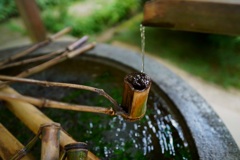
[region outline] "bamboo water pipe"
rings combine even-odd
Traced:
[[[41,133],[42,138],[41,155],[41,160],[59,160],[59,142],[60,124],[58,123],[47,123],[49,124],[45,124],[41,125],[42,135]]]
[[[43,124],[48,123],[52,123],[53,121],[45,115],[34,106],[28,103],[20,101],[14,100],[16,101],[5,101],[7,102],[7,106],[12,113],[13,113],[32,131],[36,134],[37,134],[39,129],[42,123]],[[61,130],[60,133],[60,145],[63,147],[68,144],[77,142],[74,139],[65,132]],[[1,92],[11,94],[15,94],[19,95],[19,93],[10,87],[7,86],[0,89]],[[88,154],[88,159],[91,160],[98,160],[99,158],[95,156],[92,152],[89,151]]]
[[[240,17],[240,0],[153,0],[151,1],[147,1],[144,6],[144,16],[142,24],[145,26],[159,27],[173,30],[188,31],[198,32],[219,34],[230,35],[240,35],[240,25],[239,21]]]

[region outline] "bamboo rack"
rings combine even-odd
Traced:
[[[11,100],[7,99],[9,100],[5,100],[7,108],[27,126],[30,130],[36,134],[35,138],[29,143],[30,145],[35,144],[35,142],[38,138],[41,131],[42,143],[42,159],[59,159],[59,149],[57,146],[59,137],[59,143],[62,148],[68,144],[77,143],[74,139],[70,136],[61,128],[61,130],[57,127],[53,129],[46,126],[45,125],[44,129],[42,125],[50,124],[54,124],[54,122],[40,111],[36,107],[29,103],[17,100]],[[27,55],[31,53],[41,47],[46,45],[55,39],[66,33],[70,31],[70,28],[66,28],[50,37],[44,41],[36,44],[27,49],[1,61],[0,64],[0,68],[6,68],[9,66],[20,65],[34,61],[43,60],[48,58],[52,58],[51,59],[39,65],[29,69],[23,72],[18,74],[19,77],[25,77],[37,73],[54,65],[61,62],[74,57],[88,50],[92,49],[95,45],[95,43],[88,44],[84,45],[88,38],[89,37],[85,36],[77,41],[73,43],[68,46],[63,50],[59,50],[47,55],[40,56],[35,59],[30,58],[30,60],[26,61],[22,61],[15,63],[14,61]],[[21,96],[20,94],[9,86],[8,87],[9,82],[0,82],[0,90],[1,94],[13,94],[17,96]],[[23,148],[12,157],[17,159],[24,156],[27,159],[26,153]],[[88,154],[88,160],[98,160],[99,158],[89,151]],[[6,153],[3,151],[0,156],[3,157]],[[52,154],[48,154],[48,150],[52,150]],[[18,149],[24,146],[19,144]],[[9,157],[4,159],[10,159],[11,157],[7,156]],[[1,136],[0,140],[3,138]],[[13,151],[16,152],[16,150]]]
[[[9,131],[0,123],[0,154],[0,158],[1,156],[3,160],[9,160],[16,152],[20,150],[24,147]],[[22,158],[22,160],[34,160],[34,158],[33,156],[29,154]]]
[[[30,130],[36,134],[38,133],[38,131],[42,124],[50,123],[54,123],[53,122],[50,118],[45,115],[34,106],[28,103],[20,101],[16,101],[8,100],[10,101],[6,101],[7,106],[10,111],[15,114],[15,116],[19,118]],[[63,147],[68,144],[78,142],[75,140],[65,132],[62,129],[60,132],[60,143],[61,147]],[[0,89],[1,92],[11,94],[15,94],[20,95],[19,93],[10,87],[5,87]],[[88,159],[91,160],[97,160],[100,159],[96,157],[93,153],[89,151],[88,155]]]
[[[30,148],[36,143],[37,139],[41,137],[42,141],[41,156],[41,160],[55,160],[59,159],[59,144],[62,148],[66,148],[66,155],[68,158],[81,155],[89,160],[96,160],[100,159],[96,156],[84,146],[88,146],[83,142],[78,142],[74,139],[59,126],[61,125],[54,122],[34,106],[61,109],[79,111],[98,113],[106,114],[111,116],[120,115],[127,120],[132,120],[132,121],[140,119],[145,113],[148,94],[151,84],[147,86],[147,88],[139,92],[128,87],[123,97],[128,101],[123,101],[124,108],[118,104],[116,100],[109,95],[102,89],[84,85],[64,83],[43,81],[24,78],[25,77],[35,74],[66,60],[77,56],[95,47],[96,43],[85,44],[88,39],[86,35],[75,42],[62,49],[49,53],[51,54],[36,56],[38,57],[17,60],[48,44],[62,35],[70,31],[70,28],[66,28],[55,34],[44,41],[36,44],[27,49],[8,58],[0,61],[0,69],[3,69],[15,66],[21,66],[21,65],[38,61],[45,61],[38,65],[31,68],[29,68],[15,76],[0,75],[0,100],[4,100],[8,109],[28,127],[36,136],[24,148],[19,142],[16,148],[12,148],[4,143],[0,147],[9,147],[9,152],[11,151],[11,154],[5,156],[8,152],[0,151],[0,156],[5,159],[18,160],[19,158],[30,159],[26,155]],[[8,85],[15,82],[28,83],[48,87],[59,87],[72,88],[86,90],[97,93],[99,95],[109,100],[114,106],[110,107],[88,106],[84,105],[72,104],[55,101],[47,99],[40,99],[22,95]],[[1,134],[7,133],[7,131],[0,133],[0,143],[2,138]],[[78,149],[78,152],[72,154],[72,150]],[[12,137],[11,137],[11,141],[18,141]],[[81,148],[72,148],[72,145]],[[131,94],[127,93],[131,90]],[[145,99],[142,101],[139,99]]]

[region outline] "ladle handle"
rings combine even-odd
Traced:
[[[51,42],[52,41],[58,38],[67,33],[71,31],[72,28],[70,27],[66,27],[68,28],[65,28],[62,30],[53,35],[48,38]]]
[[[81,38],[72,44],[71,44],[66,48],[70,51],[72,51],[80,47],[81,46],[88,40],[88,36],[85,36]]]

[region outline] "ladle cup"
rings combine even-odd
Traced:
[[[140,73],[138,72],[136,73],[131,73],[125,76],[124,81],[124,86],[123,97],[121,106],[122,108],[125,112],[125,114],[122,114],[122,117],[127,120],[131,121],[135,121],[141,119],[145,114],[147,107],[147,101],[149,92],[151,85],[151,80],[149,76],[144,73]]]

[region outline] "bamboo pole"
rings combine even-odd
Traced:
[[[4,69],[12,67],[14,67],[22,65],[36,62],[50,58],[61,53],[65,51],[65,50],[60,49],[60,50],[52,52],[49,54],[48,54],[41,56],[31,58],[25,59],[21,61],[11,63],[0,66],[0,69]]]
[[[87,45],[70,52],[67,51],[60,55],[44,63],[34,67],[22,72],[23,73],[18,74],[17,77],[26,77],[39,72],[50,67],[59,63],[68,59],[70,59],[89,50],[93,48],[94,46],[95,48],[95,43],[90,43],[92,44],[87,44]]]
[[[2,93],[0,91],[0,99],[5,100],[16,100],[26,102],[35,105],[39,107],[45,107],[50,108],[61,109],[77,111],[88,112],[105,114],[110,115],[115,115],[115,112],[110,108],[106,108],[94,106],[89,106],[73,104],[65,103],[51,100],[47,99],[39,99],[27,96],[18,95],[14,94],[10,94]]]
[[[88,151],[87,144],[82,142],[76,142],[78,143],[69,144],[64,147],[66,154],[67,160],[87,160]],[[64,158],[62,159],[60,160],[62,160],[66,159]]]
[[[25,146],[10,159],[12,160],[19,160],[23,157],[27,155],[27,154],[33,147],[36,143],[41,133],[41,127],[38,131],[38,133],[34,136],[35,137],[31,139],[29,143],[28,141],[28,144]]]
[[[50,123],[46,124],[42,124],[41,126],[42,132],[41,136],[42,138],[41,155],[41,160],[59,160],[59,142],[60,124],[58,123]]]
[[[13,113],[31,130],[36,134],[37,134],[41,124],[48,123],[52,123],[53,121],[32,105],[28,103],[14,100],[7,100],[7,106],[12,113]],[[74,139],[65,132],[62,129],[60,132],[60,145],[63,147],[68,144],[77,142]],[[3,88],[0,88],[0,91],[4,92],[4,93],[20,95],[20,94],[13,89],[7,86]],[[100,159],[93,154],[93,153],[89,151],[88,155],[88,159],[91,160],[97,160]]]
[[[121,110],[118,108],[120,108],[116,100],[114,99],[102,89],[97,88],[89,86],[75,84],[65,83],[55,82],[43,81],[31,79],[21,78],[8,76],[2,75],[0,75],[0,80],[3,80],[15,82],[28,83],[40,85],[48,87],[53,87],[53,86],[57,87],[72,88],[86,90],[97,93],[98,94],[108,99],[114,106],[114,110],[116,111]]]
[[[16,153],[24,147],[7,129],[0,123],[0,157],[4,160],[8,160],[12,157],[13,157],[15,153]],[[23,157],[22,160],[32,160],[35,158],[31,155],[27,155]]]
[[[91,43],[72,51],[72,50],[67,49],[64,53],[50,60],[39,65],[26,70],[18,74],[16,77],[26,77],[32,75],[50,67],[68,59],[70,59],[89,50],[95,47],[96,43]],[[75,44],[79,44],[79,46],[82,42],[82,39],[79,40],[72,44],[68,47],[66,48],[70,48],[75,49],[74,47],[79,47]],[[11,82],[1,82],[0,84],[0,88],[5,86],[9,84]]]
[[[0,69],[3,69],[11,67],[15,67],[17,66],[26,64],[35,62],[47,59],[64,52],[67,51],[69,52],[74,50],[80,47],[88,40],[88,36],[85,36],[80,39],[69,45],[64,49],[60,49],[56,51],[54,51],[48,54],[32,58],[22,60],[22,61],[15,62],[0,66]],[[58,37],[61,32],[58,33],[59,34],[54,35],[52,36],[54,37],[50,37],[50,39],[54,39],[54,38]]]
[[[27,48],[27,49],[20,52],[10,57],[5,59],[0,62],[0,66],[1,66],[7,63],[12,62],[12,61],[27,55],[41,47],[42,47],[48,44],[54,40],[67,33],[72,29],[69,27],[67,27],[62,30],[51,36],[47,39],[41,42],[37,43],[29,48]]]

